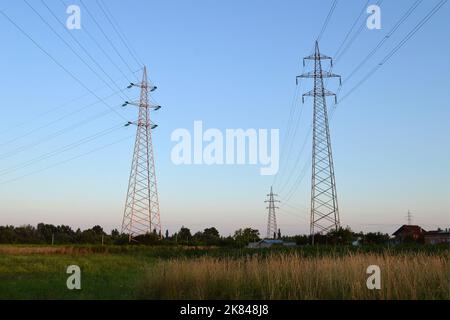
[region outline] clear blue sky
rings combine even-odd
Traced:
[[[170,134],[177,128],[191,129],[195,120],[202,120],[206,128],[279,128],[284,137],[295,90],[301,93],[310,89],[312,83],[304,82],[296,89],[295,76],[301,72],[301,57],[308,55],[331,6],[331,0],[313,1],[178,1],[105,1],[129,40],[147,66],[150,78],[159,87],[153,96],[163,107],[152,118],[159,126],[154,132],[154,139],[163,228],[172,232],[184,225],[195,231],[214,225],[225,235],[245,226],[257,227],[264,235],[267,216],[263,200],[275,178],[260,176],[257,166],[174,166],[170,159],[171,147]],[[450,226],[450,138],[449,41],[450,8],[448,3],[380,69],[337,107],[330,120],[337,185],[342,223],[356,230],[393,232],[397,226],[405,223],[408,208],[413,214],[413,221],[427,229]],[[1,111],[0,140],[0,225],[46,222],[84,228],[98,223],[107,229],[120,228],[133,146],[132,137],[92,154],[17,180],[11,180],[132,135],[135,129],[131,127],[118,129],[89,143],[12,172],[10,168],[124,122],[101,103],[94,104],[69,116],[71,112],[98,101],[0,15],[0,35],[3,43],[0,58]],[[291,190],[295,191],[278,216],[279,226],[284,234],[308,233],[310,138],[303,153],[297,156],[311,124],[311,100],[303,105],[297,100],[294,122],[299,124],[292,148],[281,149],[280,157],[291,160],[281,166],[274,192],[286,184],[279,196],[286,198]],[[112,91],[67,48],[23,1],[1,1],[0,8],[28,33],[56,59],[101,97],[110,96],[107,101],[112,108],[120,105],[124,98],[118,94],[111,96]],[[415,1],[386,0],[381,4],[382,30],[364,29],[337,63],[333,71],[345,78],[385,35]],[[70,1],[81,6],[81,30],[70,31],[120,87],[127,86],[127,81],[90,38],[86,31],[103,47],[118,67],[132,79],[128,68],[110,46],[79,1]],[[320,42],[321,52],[333,56],[365,2],[340,0]],[[438,1],[425,0],[386,43],[340,91],[341,98],[399,42]],[[114,32],[94,0],[84,0],[132,70],[140,68]],[[40,1],[29,2],[54,28],[104,79],[108,80],[50,14]],[[60,1],[45,1],[62,22],[66,20],[65,8]],[[128,119],[136,119],[136,109],[118,110]],[[307,170],[297,189],[291,188],[305,165]],[[329,89],[337,91],[337,82],[329,81]],[[128,96],[137,96],[139,92],[130,90]],[[88,118],[92,121],[77,126]]]

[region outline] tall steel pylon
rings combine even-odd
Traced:
[[[161,233],[160,212],[156,177],[155,170],[154,154],[152,142],[152,130],[158,126],[150,120],[150,110],[159,110],[161,106],[149,104],[148,93],[156,90],[156,86],[149,85],[147,78],[147,71],[145,66],[144,68],[142,82],[137,84],[131,83],[127,88],[138,87],[141,89],[139,102],[132,102],[126,101],[122,106],[131,105],[136,105],[139,109],[139,114],[137,122],[128,122],[128,125],[137,125],[136,137],[126,200],[122,225],[122,233],[129,234],[129,241],[133,240],[134,236],[155,232],[161,237]]]
[[[268,207],[265,208],[268,209],[268,217],[267,230],[267,234],[266,238],[270,239],[274,238],[275,240],[278,229],[277,228],[276,214],[275,210],[279,208],[275,206],[275,202],[280,202],[274,198],[278,195],[273,193],[273,190],[271,186],[270,193],[266,195],[270,198],[264,202],[268,203]]]
[[[315,233],[325,233],[334,229],[339,229],[340,223],[335,178],[332,154],[326,99],[327,96],[334,96],[336,102],[336,94],[328,90],[324,86],[324,78],[339,78],[341,84],[341,77],[329,71],[323,71],[322,66],[322,60],[330,60],[332,69],[333,63],[332,58],[320,53],[318,42],[316,41],[314,54],[304,58],[303,63],[304,65],[306,60],[314,60],[314,71],[302,74],[296,78],[314,78],[314,89],[302,95],[303,103],[305,96],[312,96],[314,100],[313,115],[312,167],[311,193],[310,233],[312,240],[313,245]]]

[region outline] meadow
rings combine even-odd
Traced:
[[[108,246],[32,246],[2,245],[0,249],[0,299],[450,299],[449,278],[448,246],[436,247],[417,246],[388,248],[379,246],[366,248],[338,247],[325,246],[294,248],[278,248],[259,250],[192,247]],[[381,270],[381,290],[368,290],[366,286],[366,268],[370,265],[378,265]],[[68,290],[66,286],[67,275],[66,268],[70,265],[78,265],[81,269],[81,290]]]

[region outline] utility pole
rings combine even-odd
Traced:
[[[149,103],[148,94],[156,90],[156,86],[149,85],[147,78],[147,71],[145,66],[144,68],[142,82],[137,84],[131,83],[128,88],[136,87],[140,88],[140,102],[132,102],[126,101],[122,106],[132,105],[137,106],[139,110],[139,114],[137,122],[128,122],[126,126],[133,125],[137,125],[136,137],[126,200],[122,226],[122,233],[129,234],[129,241],[131,242],[135,236],[150,233],[154,230],[161,236],[160,212],[155,167],[154,154],[152,140],[152,130],[158,126],[150,120],[150,110],[157,110],[162,107],[158,105],[153,105]]]
[[[335,178],[332,154],[328,116],[326,101],[326,96],[334,96],[336,101],[336,94],[328,90],[324,86],[324,78],[339,78],[341,84],[341,77],[329,71],[323,71],[322,66],[322,60],[330,60],[332,68],[333,64],[332,58],[320,53],[318,42],[315,42],[315,53],[303,59],[303,65],[305,65],[305,60],[314,60],[314,71],[302,74],[296,78],[314,78],[314,89],[302,95],[303,104],[305,95],[313,97],[313,130],[312,153],[311,205],[310,224],[310,232],[313,246],[315,233],[326,233],[333,229],[339,229],[340,223]]]
[[[267,238],[269,239],[273,237],[273,239],[276,239],[276,234],[278,230],[277,228],[276,215],[275,209],[279,208],[275,206],[275,202],[280,202],[277,200],[275,200],[275,197],[279,195],[273,193],[273,189],[271,186],[270,193],[266,195],[270,198],[264,202],[268,203],[268,207],[265,208],[268,209],[268,213],[267,234]]]

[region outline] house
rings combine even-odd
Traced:
[[[395,236],[395,243],[414,242],[418,242],[423,240],[424,235],[426,231],[419,226],[415,225],[402,225],[398,230],[393,233],[393,236]]]
[[[433,231],[425,232],[424,237],[425,244],[439,244],[446,243],[450,244],[450,229],[443,230],[437,229],[439,230]]]
[[[283,247],[281,246],[288,247],[295,247],[297,243],[293,242],[284,242],[283,240],[271,239],[264,239],[257,242],[252,242],[248,244],[247,248],[268,248],[276,246],[279,247]]]
[[[357,246],[355,247],[361,246],[362,242],[363,239],[361,237],[357,237],[357,239],[353,241],[352,242],[352,246]]]

